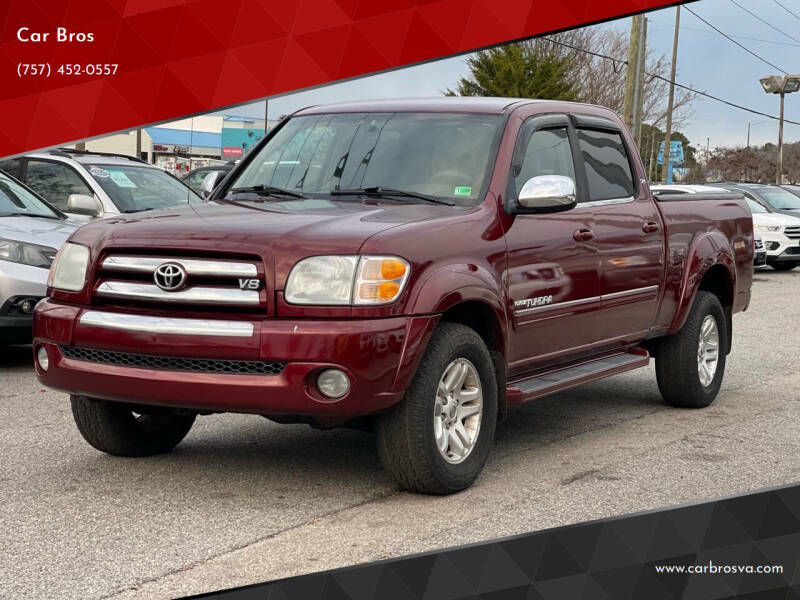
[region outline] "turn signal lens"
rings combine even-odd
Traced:
[[[386,304],[396,300],[403,288],[410,270],[408,263],[404,260],[396,257],[364,256],[360,260],[354,303],[364,305]]]
[[[385,259],[381,261],[381,275],[383,279],[392,280],[402,278],[407,269],[406,265],[402,262],[396,259]]]

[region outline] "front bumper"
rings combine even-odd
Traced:
[[[36,374],[44,385],[75,394],[116,401],[184,408],[192,410],[302,416],[340,420],[382,411],[399,401],[413,374],[438,316],[426,316],[363,320],[312,320],[308,319],[222,320],[204,321],[135,313],[103,312],[46,299],[37,305],[34,316],[34,353],[43,345],[49,356],[49,368],[44,372],[35,361]],[[62,350],[63,346],[179,359],[182,366],[187,359],[286,362],[280,374],[261,375],[160,369],[68,358]],[[326,399],[316,388],[316,374],[327,368],[341,368],[350,379],[350,391],[340,399]]]
[[[9,344],[27,344],[31,342],[32,336],[32,314],[21,312],[21,306],[24,300],[35,302],[45,295],[48,270],[42,268],[0,260],[0,345]]]
[[[759,231],[759,236],[761,237],[766,249],[767,255],[767,263],[770,264],[778,262],[796,262],[800,263],[800,240],[790,238],[779,232],[765,232]]]

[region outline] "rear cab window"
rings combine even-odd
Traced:
[[[582,128],[578,127],[577,132],[578,145],[583,159],[588,187],[588,201],[598,201],[633,198],[637,192],[631,169],[631,163],[620,132]]]

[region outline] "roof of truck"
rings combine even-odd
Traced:
[[[457,97],[439,96],[441,97],[385,99],[369,100],[310,106],[296,111],[295,115],[317,114],[341,112],[402,112],[407,111],[479,113],[490,114],[504,114],[510,107],[525,104],[550,102],[545,100],[514,98],[480,97]]]

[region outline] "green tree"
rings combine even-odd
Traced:
[[[447,89],[446,96],[488,96],[549,99],[571,101],[577,99],[580,91],[575,81],[570,75],[572,58],[568,57],[559,57],[552,53],[535,53],[527,44],[514,43],[481,51],[467,58],[467,64],[470,71],[469,76],[460,78],[455,91]]]

